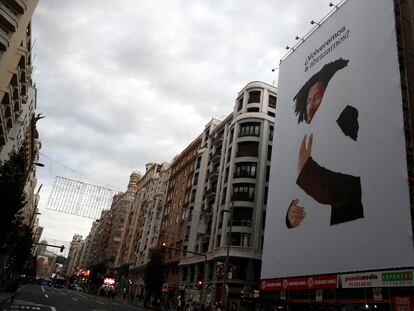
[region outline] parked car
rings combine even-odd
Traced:
[[[50,284],[50,280],[46,278],[42,277],[40,277],[36,279],[36,283],[39,285],[48,285]]]
[[[57,288],[65,288],[64,284],[60,283],[54,283],[54,287]]]
[[[72,284],[71,289],[77,291],[83,291],[83,288],[77,284]]]

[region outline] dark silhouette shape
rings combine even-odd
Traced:
[[[338,124],[345,136],[348,136],[355,141],[357,141],[358,132],[359,128],[358,119],[358,111],[355,107],[347,105],[340,115],[337,120]]]

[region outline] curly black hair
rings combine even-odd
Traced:
[[[293,101],[296,101],[295,109],[295,113],[298,117],[298,123],[303,121],[308,122],[307,117],[306,110],[308,93],[310,88],[318,82],[323,83],[326,88],[330,80],[337,71],[344,68],[348,65],[349,60],[345,60],[340,58],[332,62],[324,65],[320,71],[315,74],[306,82],[295,96],[294,95]]]

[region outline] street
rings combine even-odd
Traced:
[[[66,289],[59,289],[47,286],[33,285],[25,285],[27,286],[22,286],[16,296],[14,303],[7,303],[1,306],[0,310],[5,311],[11,310],[15,311],[19,310],[58,311],[75,311],[79,310],[86,311],[90,310],[95,311],[126,310],[140,309],[138,307],[129,305],[114,301],[110,298],[102,297],[72,290]]]

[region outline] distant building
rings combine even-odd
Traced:
[[[38,277],[51,278],[52,274],[55,270],[55,265],[57,256],[54,252],[47,250],[47,246],[43,245],[39,246],[38,246],[36,258],[36,276]],[[48,244],[47,240],[42,240],[41,243],[46,244]]]
[[[196,168],[196,161],[202,140],[202,136],[199,136],[177,156],[173,160],[169,170],[168,190],[166,192],[166,202],[164,209],[160,234],[158,242],[158,247],[164,244],[169,247],[176,249],[165,249],[165,266],[166,280],[171,290],[178,289],[179,283],[179,261],[182,254],[179,250],[188,248],[185,244],[188,239],[188,228],[184,226],[184,219],[186,219],[191,211],[189,209],[192,191],[192,186]]]
[[[70,247],[66,263],[63,269],[63,273],[68,277],[73,276],[71,275],[76,274],[78,268],[80,268],[80,263],[82,254],[83,246],[83,240],[81,235],[77,234],[75,234],[70,244]]]
[[[159,178],[161,171],[165,168],[165,164],[151,163],[146,163],[146,172],[138,181],[135,195],[128,212],[120,244],[115,262],[115,267],[117,268],[134,266],[136,262],[137,258],[136,254],[139,247],[140,233],[143,224],[141,224],[142,220],[141,215],[143,213],[142,209],[146,203],[147,191],[154,185],[153,180]]]

